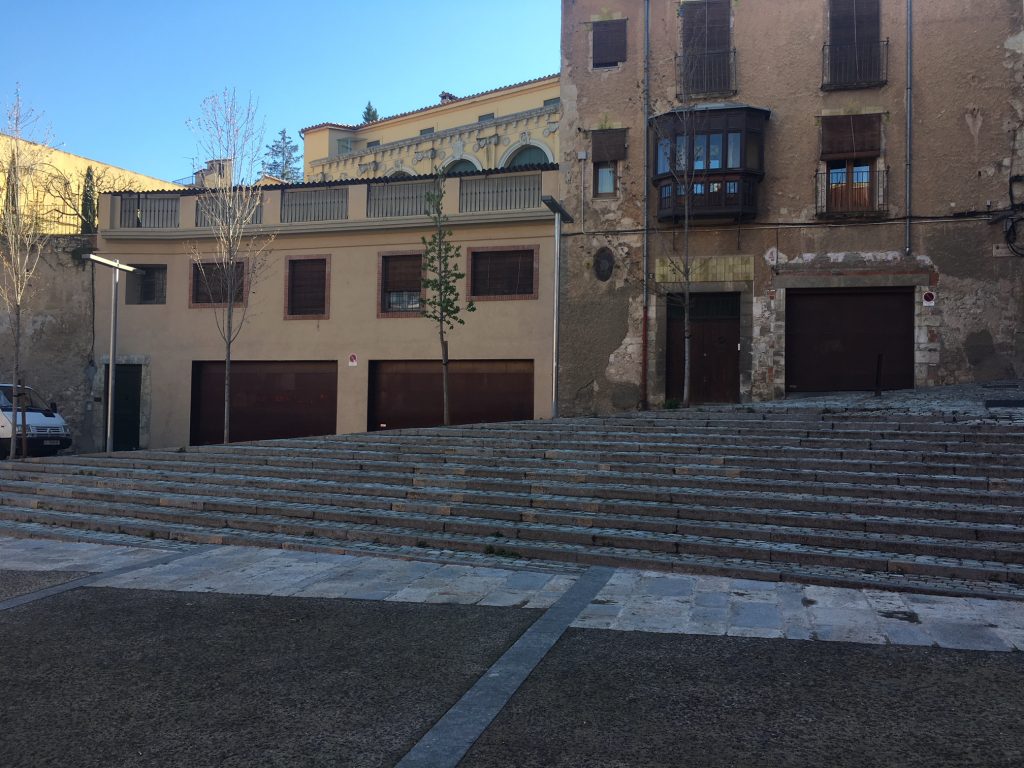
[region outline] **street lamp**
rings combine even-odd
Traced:
[[[563,222],[570,224],[574,223],[574,219],[556,199],[546,195],[541,197],[542,202],[555,216],[554,263],[554,291],[553,324],[552,373],[552,418],[558,418],[558,401],[557,397],[558,379],[559,333],[560,283],[561,243],[561,228]]]
[[[119,277],[121,272],[141,272],[143,271],[131,266],[121,264],[119,260],[111,260],[92,254],[86,254],[85,259],[112,269],[111,321],[107,397],[106,444],[106,454],[113,454],[113,432],[116,356],[117,316]]]

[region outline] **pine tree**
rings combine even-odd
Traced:
[[[286,129],[281,129],[277,139],[273,143],[266,146],[262,168],[263,173],[283,180],[289,183],[301,181],[301,164],[297,146],[288,135]]]
[[[87,167],[83,186],[80,217],[82,234],[94,234],[97,230],[97,191],[95,178],[92,166]]]
[[[378,112],[369,100],[362,114],[362,119],[364,123],[369,123],[377,121],[380,119]]]

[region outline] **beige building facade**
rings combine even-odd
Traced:
[[[559,77],[554,75],[463,97],[446,92],[440,94],[438,104],[357,126],[325,122],[301,130],[304,147],[304,176],[307,181],[426,175],[439,168],[448,173],[462,173],[477,170],[542,165],[556,161],[560,117]]]
[[[767,400],[805,392],[903,388],[1024,376],[1024,259],[1015,253],[1012,222],[1021,222],[1024,166],[1024,10],[1018,0],[744,0],[618,0],[564,0],[563,5],[561,166],[563,201],[577,223],[566,228],[562,302],[561,400],[565,412],[602,412],[683,399],[686,292],[690,285],[691,398],[695,402]]]
[[[440,350],[436,325],[422,316],[420,273],[423,239],[432,234],[423,201],[435,182],[430,176],[405,179],[342,180],[292,185],[263,185],[261,213],[249,233],[256,237],[274,236],[267,264],[244,307],[244,325],[232,351],[232,440],[239,440],[436,424],[440,421]],[[445,209],[466,277],[459,282],[460,294],[477,305],[450,334],[453,421],[548,417],[551,412],[552,339],[554,294],[553,217],[540,198],[559,195],[556,166],[483,171],[445,179]],[[211,229],[195,225],[198,188],[182,192],[103,196],[98,247],[103,256],[142,267],[144,277],[128,276],[120,300],[118,377],[124,368],[131,404],[126,429],[138,437],[122,446],[164,447],[217,441],[221,418],[224,346],[216,327],[215,308],[201,286],[190,250],[212,251]],[[109,338],[108,314],[96,317],[96,338]],[[110,306],[107,282],[97,285],[97,306]],[[102,365],[94,382],[94,397],[103,398]]]

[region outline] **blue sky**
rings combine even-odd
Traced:
[[[19,82],[24,103],[40,114],[54,144],[64,150],[168,180],[189,175],[196,154],[194,137],[186,125],[205,96],[228,86],[257,98],[266,123],[268,141],[284,127],[298,144],[298,129],[320,122],[358,122],[368,99],[383,117],[435,103],[441,90],[463,95],[558,72],[560,0],[517,0],[513,3],[466,0],[375,0],[306,0],[296,3],[262,0],[176,0],[172,3],[102,0],[6,0],[1,17],[8,32],[0,80],[0,101],[5,111]]]

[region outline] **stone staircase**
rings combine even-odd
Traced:
[[[737,407],[544,422],[525,422],[118,454],[64,457],[0,464],[0,535],[44,535],[77,539],[97,535],[294,548],[314,551],[383,553],[409,557],[472,557],[482,562],[527,559],[586,565],[596,564],[931,593],[1024,599],[1024,425],[862,412],[829,413],[810,409],[759,410]]]

